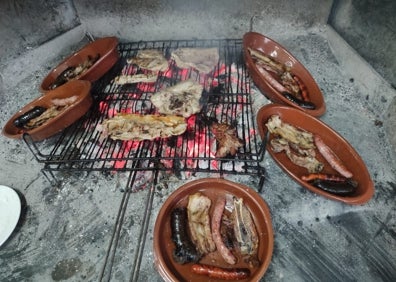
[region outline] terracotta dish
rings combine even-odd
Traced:
[[[92,98],[90,94],[91,83],[88,81],[73,80],[61,86],[34,100],[22,108],[15,114],[11,117],[4,127],[2,133],[7,137],[16,139],[21,138],[24,133],[28,133],[34,141],[39,141],[49,137],[61,131],[76,121],[87,112],[92,103]],[[13,124],[16,119],[37,106],[43,107],[49,109],[53,104],[53,99],[64,99],[76,96],[75,101],[57,115],[51,118],[41,125],[29,130],[22,127],[17,127]]]
[[[117,62],[119,55],[117,48],[118,44],[118,39],[115,37],[106,37],[94,41],[88,44],[78,51],[65,59],[48,74],[41,83],[40,89],[44,93],[52,89],[51,87],[55,81],[66,69],[84,64],[89,58],[97,58],[91,66],[73,79],[85,80],[93,82],[100,78]]]
[[[268,119],[273,115],[278,115],[283,122],[290,124],[296,127],[310,132],[319,135],[325,143],[339,158],[353,174],[353,178],[358,184],[357,189],[353,194],[346,196],[342,196],[333,194],[320,189],[300,179],[301,176],[308,174],[307,169],[296,165],[291,162],[284,152],[274,153],[269,144],[270,140],[274,137],[270,133],[267,144],[267,150],[278,165],[298,183],[309,190],[330,199],[335,200],[354,205],[363,204],[369,201],[374,193],[374,186],[366,166],[360,156],[348,142],[330,127],[316,118],[296,109],[281,105],[271,105],[263,106],[259,111],[257,116],[258,130],[263,140],[268,132],[266,125]],[[326,165],[321,173],[338,174],[328,163],[316,149],[316,158]]]
[[[321,91],[314,79],[308,71],[296,58],[278,43],[267,37],[261,34],[253,32],[247,32],[243,38],[243,46],[245,62],[247,66],[249,73],[255,84],[264,95],[273,102],[276,103],[288,105],[299,109],[313,116],[321,116],[326,110],[324,99]],[[272,58],[280,63],[290,67],[290,72],[298,76],[302,81],[308,90],[310,102],[311,102],[317,107],[314,109],[307,109],[299,106],[286,98],[265,79],[256,66],[248,50],[249,49],[257,50]]]
[[[191,270],[192,263],[180,264],[176,263],[173,258],[173,252],[175,247],[171,237],[170,217],[173,209],[178,206],[187,206],[188,196],[199,191],[211,199],[212,203],[210,213],[212,213],[217,197],[229,194],[243,199],[250,211],[254,220],[259,237],[259,243],[258,258],[260,262],[259,266],[251,269],[251,274],[249,278],[241,281],[258,281],[263,276],[267,269],[271,260],[273,249],[274,240],[270,212],[268,206],[259,194],[249,187],[222,179],[207,178],[193,181],[182,186],[170,195],[163,205],[157,217],[154,232],[154,256],[156,268],[165,281],[208,281],[209,277],[192,273]],[[240,260],[233,266],[228,265],[221,257],[219,253],[216,251],[202,258],[199,263],[215,265],[219,267],[229,268],[236,267],[248,267],[246,263]],[[224,281],[211,278],[210,281]]]

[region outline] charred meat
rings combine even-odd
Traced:
[[[216,139],[217,143],[217,148],[216,157],[225,157],[228,155],[235,156],[241,146],[242,147],[244,144],[242,139],[238,138],[236,129],[230,125],[226,123],[212,123],[210,128]]]

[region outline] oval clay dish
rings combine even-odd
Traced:
[[[270,100],[275,103],[284,104],[301,110],[313,116],[319,117],[325,113],[326,108],[323,96],[321,91],[314,79],[307,69],[290,53],[282,46],[273,40],[261,34],[254,32],[249,32],[243,35],[243,49],[245,62],[249,72],[255,84],[264,95]],[[256,66],[249,52],[248,48],[259,51],[279,62],[289,67],[291,73],[297,75],[303,82],[307,88],[310,101],[317,107],[311,110],[299,106],[286,98],[265,79]]]
[[[118,43],[118,39],[115,37],[106,37],[104,38],[98,39],[86,45],[81,49],[68,57],[52,70],[49,73],[43,80],[40,87],[40,90],[45,93],[50,90],[50,87],[62,72],[71,67],[76,67],[86,61],[89,57],[94,58],[99,55],[99,57],[92,66],[73,79],[85,80],[93,82],[100,78],[116,63],[119,58],[119,54],[117,49]]]
[[[281,105],[266,105],[260,109],[257,115],[257,119],[258,129],[263,141],[268,132],[266,125],[268,119],[273,115],[278,115],[283,122],[294,126],[320,136],[327,146],[329,146],[344,164],[353,174],[353,178],[358,184],[357,190],[352,195],[344,196],[336,195],[322,190],[300,179],[301,176],[308,174],[307,169],[296,165],[291,162],[284,152],[276,153],[272,151],[269,141],[274,137],[270,133],[267,142],[267,150],[278,165],[298,183],[309,190],[330,199],[335,200],[354,205],[363,204],[369,201],[374,193],[374,186],[366,166],[360,156],[348,142],[330,127],[316,118],[296,109]],[[338,174],[328,163],[316,148],[316,158],[325,165],[321,173]]]
[[[90,94],[91,84],[89,81],[72,80],[57,88],[48,92],[47,95],[40,96],[22,108],[10,118],[4,127],[2,133],[9,138],[20,139],[24,133],[28,133],[34,141],[40,141],[49,137],[61,131],[76,121],[87,112],[92,104],[92,98]],[[51,118],[41,125],[32,129],[27,129],[16,127],[14,124],[14,120],[27,112],[37,106],[40,106],[48,109],[53,106],[52,99],[65,99],[73,96],[77,96],[77,99],[71,104],[57,115],[55,117]]]
[[[176,263],[173,258],[173,253],[175,246],[171,238],[171,232],[170,219],[172,210],[178,206],[187,206],[188,200],[188,196],[200,192],[211,199],[212,203],[210,211],[210,217],[213,210],[217,198],[221,196],[230,195],[243,199],[251,214],[254,221],[259,238],[258,258],[260,262],[259,266],[254,268],[250,268],[251,274],[249,278],[241,281],[258,281],[265,273],[270,263],[272,255],[274,242],[270,211],[267,205],[260,195],[251,188],[247,186],[222,179],[206,178],[189,182],[183,185],[170,195],[163,205],[157,217],[154,230],[154,259],[157,270],[165,281],[224,281],[192,273],[191,269],[192,263],[180,264]],[[230,265],[225,262],[216,250],[202,258],[198,263],[213,265],[226,268],[239,267],[248,267],[248,264],[239,259],[236,265]]]

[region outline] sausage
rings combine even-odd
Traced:
[[[211,278],[221,279],[226,280],[239,280],[248,278],[250,275],[250,270],[247,268],[222,268],[214,266],[209,265],[197,264],[193,264],[191,269],[193,273],[201,275],[205,275]]]
[[[14,123],[15,126],[21,128],[25,126],[30,120],[39,116],[46,111],[46,107],[36,106],[34,108],[28,111],[15,119],[13,123]]]
[[[197,262],[201,257],[199,253],[198,253],[187,232],[188,228],[187,217],[187,209],[182,207],[178,207],[172,210],[171,217],[171,228],[172,234],[171,238],[175,245],[175,249],[173,253],[173,257],[175,261],[181,264],[192,262]]]
[[[265,79],[266,80],[278,91],[282,93],[283,92],[288,92],[287,88],[286,88],[279,82],[266,70],[262,67],[256,64],[256,65],[258,69]]]
[[[341,183],[345,182],[348,180],[345,177],[332,174],[310,173],[312,174],[310,174],[301,176],[301,179],[308,182],[316,180],[323,180],[336,182]]]
[[[301,107],[305,109],[313,110],[317,107],[312,102],[306,101],[303,100],[298,98],[286,91],[287,92],[282,92],[282,95],[290,101]]]
[[[217,249],[225,261],[229,264],[235,264],[236,262],[236,258],[231,252],[225,245],[222,239],[220,231],[221,220],[224,209],[226,202],[225,198],[219,198],[216,203],[212,216],[211,226],[212,232],[212,237],[216,246]]]
[[[343,176],[347,178],[351,178],[353,175],[346,167],[338,157],[324,142],[321,138],[320,136],[316,135],[314,137],[315,146],[316,145],[319,151],[326,160],[330,165],[333,168]]]
[[[305,84],[303,82],[297,75],[293,75],[293,79],[295,80],[298,85],[301,92],[301,96],[303,101],[308,102],[310,101],[309,96],[309,94]]]
[[[341,182],[331,181],[319,179],[316,179],[311,182],[313,186],[314,186],[323,190],[330,193],[338,195],[349,195],[353,194],[356,190],[357,186],[350,181]]]

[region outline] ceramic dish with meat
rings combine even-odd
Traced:
[[[39,141],[47,138],[61,131],[76,121],[86,113],[92,104],[92,98],[90,94],[91,83],[88,81],[73,80],[61,86],[34,100],[22,108],[10,118],[4,127],[2,132],[6,137],[17,139],[21,138],[24,133],[28,133],[34,141]]]
[[[282,105],[266,105],[259,110],[257,117],[258,129],[263,140],[266,140],[267,151],[280,167],[299,184],[311,191],[333,200],[337,200],[349,204],[364,204],[370,200],[374,192],[374,186],[366,166],[364,162],[356,151],[346,140],[330,127],[318,119],[299,110]]]
[[[230,280],[247,281],[257,281],[264,276],[271,260],[273,248],[273,235],[271,218],[268,206],[258,193],[249,187],[223,179],[207,178],[189,182],[180,187],[170,195],[161,208],[156,221],[154,233],[154,254],[156,268],[165,281],[219,281]]]
[[[273,102],[290,106],[301,110],[313,116],[321,116],[326,110],[324,99],[321,90],[310,73],[294,56],[278,43],[271,39],[261,34],[254,32],[247,32],[243,38],[243,48],[245,61],[249,72],[255,84],[264,95]]]
[[[49,73],[43,80],[40,87],[41,91],[45,93],[50,90],[53,90],[69,81],[77,79],[93,82],[100,78],[116,63],[119,58],[119,54],[117,49],[118,43],[118,39],[115,37],[107,37],[98,39],[86,45],[78,51],[69,56],[53,69]]]

